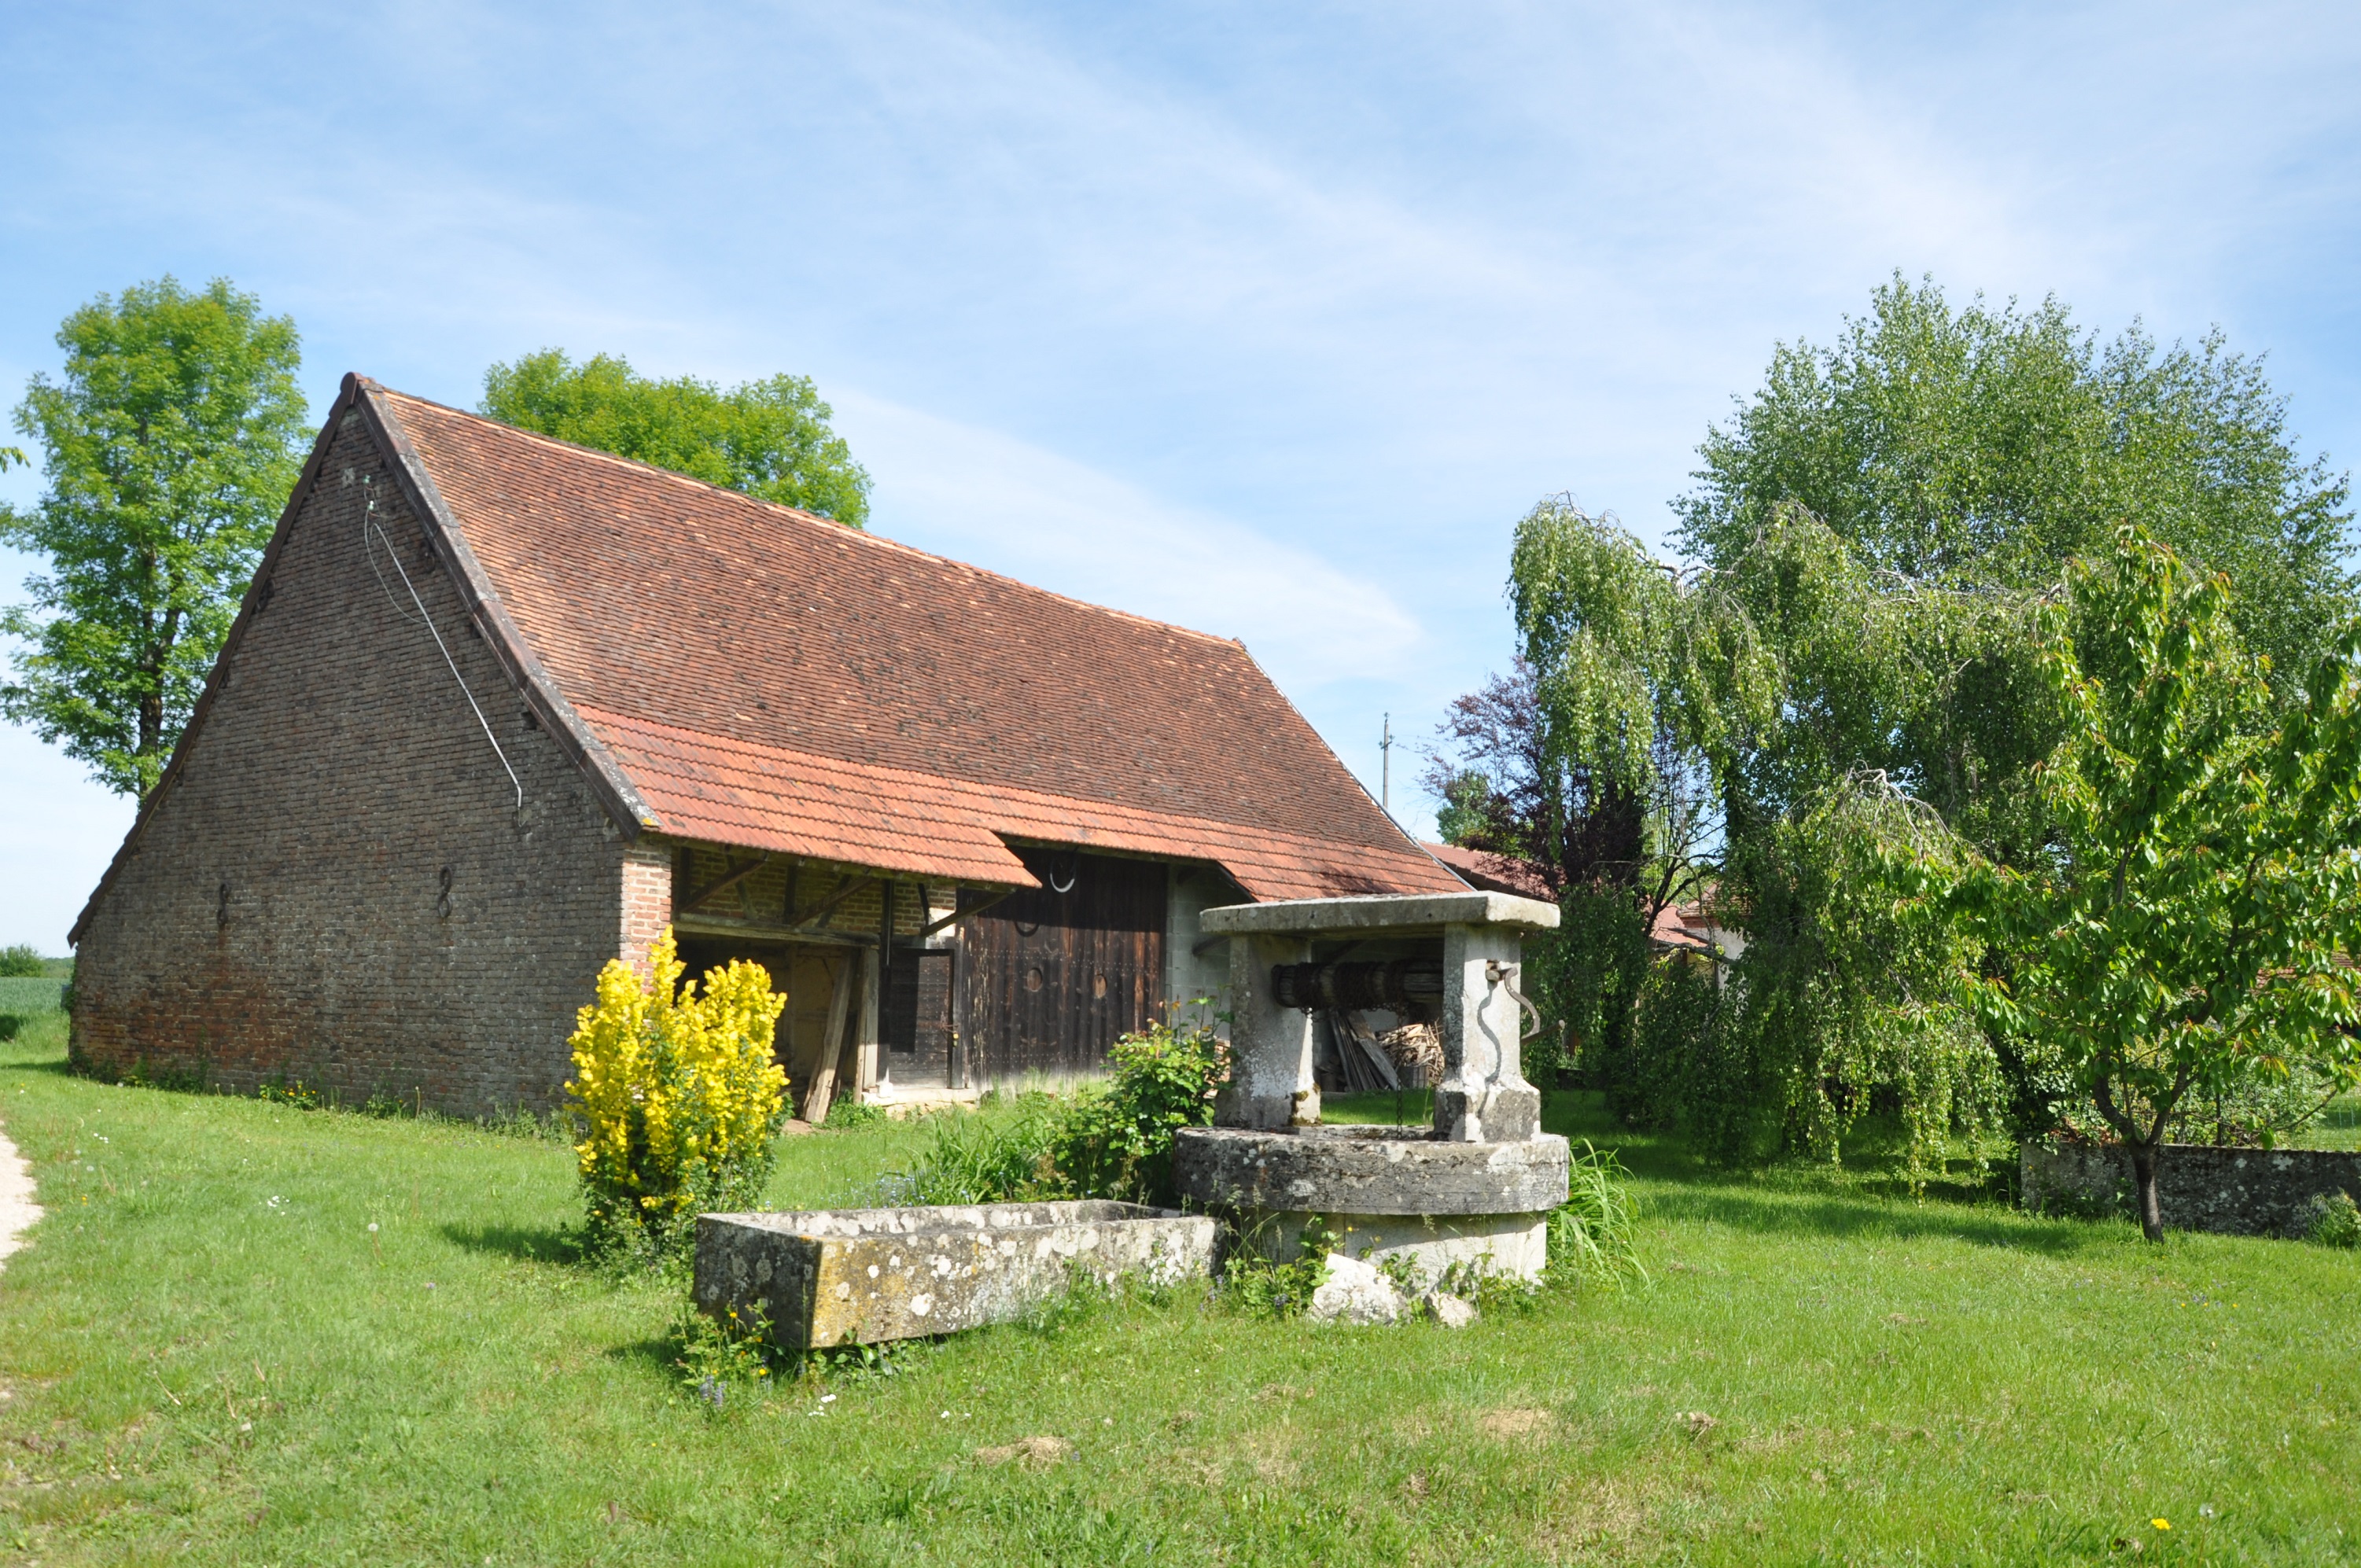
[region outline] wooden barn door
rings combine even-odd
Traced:
[[[1014,1085],[1030,1072],[1062,1078],[1100,1069],[1114,1040],[1161,1015],[1168,868],[1160,862],[1088,855],[1068,850],[1025,848],[1016,851],[1043,886],[1020,892],[965,922],[961,1013],[970,1083]]]

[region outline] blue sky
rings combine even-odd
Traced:
[[[2223,327],[2236,348],[2264,351],[2307,446],[2344,466],[2361,445],[2361,13],[2333,5],[1589,6],[277,4],[0,7],[0,393],[56,365],[55,323],[90,296],[162,273],[229,277],[299,323],[315,410],[349,368],[432,399],[472,405],[488,362],[548,345],[730,381],[785,369],[815,377],[874,479],[877,531],[1069,593],[1242,638],[1352,767],[1376,786],[1380,715],[1414,741],[1510,650],[1501,587],[1510,530],[1539,496],[1565,489],[1659,539],[1706,427],[1757,382],[1775,340],[1828,337],[1895,268],[1965,294],[2059,296],[2110,334],[2138,315],[2165,340]],[[55,950],[131,814],[27,734],[0,728],[0,938]],[[1395,806],[1421,831],[1432,823],[1397,751]],[[0,553],[0,598],[34,564]],[[38,477],[0,477],[0,498],[32,500]]]

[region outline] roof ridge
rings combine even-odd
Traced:
[[[653,465],[556,437],[385,386],[372,378],[354,372],[354,378],[362,388],[384,397],[425,407],[533,442],[583,455],[672,481],[835,531],[836,534],[1005,583],[1022,591],[1092,611],[1245,651],[1243,641],[1046,589],[1010,576],[949,556],[938,554],[851,524]]]

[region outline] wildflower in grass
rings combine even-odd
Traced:
[[[2151,1519],[2152,1526],[2159,1531],[2169,1530],[2172,1528],[2167,1519],[2160,1518]]]

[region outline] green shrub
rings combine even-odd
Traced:
[[[1256,1238],[1229,1233],[1221,1271],[1221,1297],[1228,1305],[1250,1317],[1281,1319],[1302,1315],[1325,1277],[1328,1255],[1343,1244],[1316,1216],[1304,1226],[1293,1261],[1280,1262],[1268,1257],[1255,1244]],[[1396,1277],[1398,1288],[1412,1288],[1409,1280]]]
[[[877,1106],[863,1104],[849,1097],[833,1099],[822,1125],[826,1130],[847,1130],[875,1125],[888,1120],[885,1112]]]
[[[0,977],[19,978],[37,978],[45,975],[44,960],[32,946],[20,944],[0,948]]]
[[[719,1409],[724,1407],[729,1384],[769,1379],[779,1356],[772,1342],[768,1317],[757,1308],[746,1317],[731,1307],[721,1320],[708,1316],[684,1299],[679,1304],[671,1336],[677,1352],[672,1365],[684,1391]]]
[[[310,1111],[321,1109],[324,1102],[321,1091],[305,1086],[300,1080],[290,1080],[283,1075],[264,1083],[258,1089],[256,1097],[267,1102],[283,1104],[298,1110]]]
[[[21,1015],[13,1014],[0,1014],[0,1041],[9,1041],[16,1038],[28,1020]]]
[[[2361,1208],[2348,1192],[2341,1191],[2316,1195],[2299,1211],[2298,1233],[2301,1237],[2317,1245],[2344,1249],[2361,1247]]]
[[[989,1095],[974,1114],[944,1113],[931,1119],[930,1137],[913,1168],[888,1176],[881,1184],[881,1197],[886,1202],[914,1204],[961,1204],[1028,1200],[1062,1195],[1049,1152],[1062,1108],[1053,1095],[1029,1093],[1008,1102]]]
[[[1028,1093],[1008,1107],[988,1102],[975,1116],[938,1116],[928,1145],[912,1169],[886,1178],[883,1190],[891,1201],[921,1204],[1104,1198],[1154,1203],[1172,1201],[1171,1155],[1174,1135],[1180,1127],[1211,1124],[1213,1089],[1226,1069],[1226,1047],[1208,1027],[1159,1025],[1118,1040],[1110,1052],[1111,1075],[1066,1097]]]
[[[1049,1146],[1050,1160],[1064,1186],[1074,1195],[1169,1205],[1175,1198],[1171,1170],[1172,1144],[1180,1128],[1212,1124],[1213,1088],[1226,1068],[1226,1047],[1207,1026],[1194,1025],[1177,1029],[1161,1024],[1118,1040],[1110,1051],[1110,1078],[1084,1088],[1066,1107]]]

